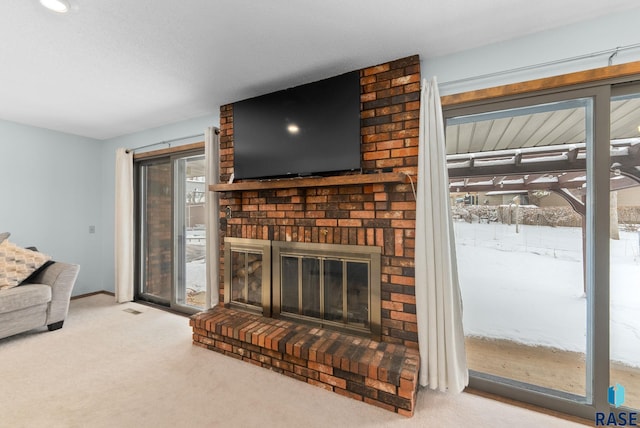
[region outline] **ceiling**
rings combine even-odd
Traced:
[[[43,9],[37,0],[4,1],[0,19],[0,119],[12,121],[98,139],[106,139],[192,118],[216,114],[220,105],[415,54],[424,59],[448,54],[638,7],[637,0],[485,0],[406,0],[395,2],[376,0],[288,0],[181,0],[70,0],[72,11],[62,16]]]

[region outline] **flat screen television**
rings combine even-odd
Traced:
[[[355,71],[327,79],[233,103],[234,155],[234,179],[286,177],[292,176],[325,175],[332,172],[361,169],[360,132],[360,91],[359,72]]]

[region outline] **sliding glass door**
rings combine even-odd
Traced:
[[[138,298],[186,312],[195,312],[204,308],[206,280],[206,262],[205,258],[206,240],[204,223],[205,207],[204,154],[189,152],[142,161],[136,164],[138,183],[137,199],[139,240],[138,251],[138,268],[139,276]]]
[[[607,87],[574,91],[491,104],[446,110],[446,139],[459,275],[464,307],[464,324],[471,385],[517,399],[592,418],[594,409],[607,410],[609,321],[609,259],[609,203],[609,156],[609,91]]]
[[[171,164],[170,159],[160,159],[138,164],[139,178],[138,204],[139,208],[138,224],[140,232],[140,251],[139,264],[140,276],[139,295],[144,299],[163,304],[169,304],[171,300],[173,267],[171,205],[172,207],[172,197]]]
[[[640,85],[635,85],[613,88],[610,110],[611,120],[611,182],[609,195],[611,215],[610,240],[611,244],[610,265],[610,383],[616,393],[612,395],[614,404],[636,409],[640,409]]]
[[[175,274],[174,278],[175,290],[175,303],[182,306],[196,307],[200,309],[204,308],[206,280],[206,260],[205,256],[206,244],[205,221],[205,192],[204,155],[194,155],[196,156],[182,157],[174,160],[174,234]]]

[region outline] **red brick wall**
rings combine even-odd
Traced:
[[[221,230],[221,255],[224,236],[258,239],[378,246],[382,248],[381,271],[382,340],[417,347],[417,333],[414,285],[415,201],[410,184],[376,184],[367,185],[228,192],[220,194]],[[360,70],[361,90],[361,104],[362,168],[366,171],[389,169],[410,174],[415,181],[417,170],[418,133],[420,101],[420,63],[417,55]],[[221,182],[227,182],[233,170],[233,104],[221,106],[220,117],[220,152]],[[223,301],[223,275],[220,280],[220,301]],[[231,218],[227,220],[224,213],[228,206],[231,210]]]

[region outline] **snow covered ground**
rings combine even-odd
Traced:
[[[200,259],[192,261],[186,263],[186,268],[187,288],[196,291],[196,292],[206,290],[206,264],[205,259]]]
[[[205,291],[206,287],[206,264],[205,260],[206,238],[205,231],[200,229],[187,231],[187,240],[186,281],[186,288],[195,292]]]
[[[464,306],[464,327],[466,335],[506,339],[532,345],[540,345],[584,353],[586,349],[586,299],[583,293],[582,274],[582,245],[580,228],[533,226],[520,226],[520,233],[515,233],[515,226],[495,223],[485,224],[457,222],[454,227],[455,232],[459,274]],[[611,359],[640,368],[640,236],[638,232],[621,232],[620,241],[611,240]]]

